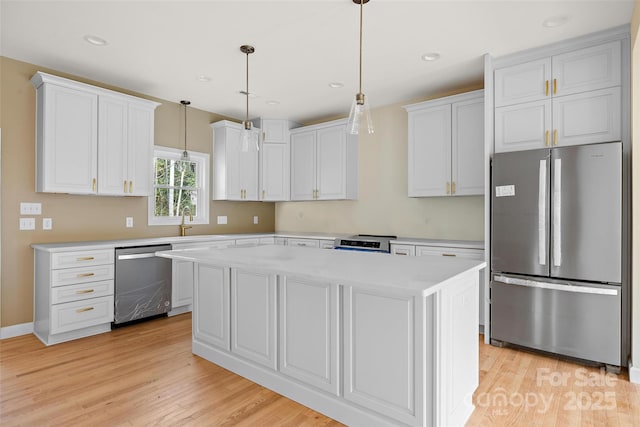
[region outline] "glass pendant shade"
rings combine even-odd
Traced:
[[[364,94],[358,94],[354,99],[351,108],[347,125],[347,133],[355,135],[359,134],[361,130],[366,130],[366,132],[370,134],[374,133],[374,127],[370,111],[369,104],[364,101]]]
[[[245,122],[240,133],[240,148],[242,152],[259,151],[259,135],[257,131],[253,129],[250,122]]]

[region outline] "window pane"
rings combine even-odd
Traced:
[[[186,187],[195,188],[197,183],[197,172],[196,163],[178,160],[168,160],[168,179],[166,183],[171,186],[180,187]]]
[[[197,190],[189,190],[170,188],[155,188],[155,205],[154,216],[170,217],[180,217],[186,207],[186,214],[188,215],[190,210],[192,216],[197,215]]]
[[[168,184],[168,163],[167,159],[159,158],[155,158],[155,184]]]

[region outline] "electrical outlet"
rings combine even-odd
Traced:
[[[42,221],[42,229],[45,230],[52,230],[52,219],[50,218],[43,218]]]
[[[227,224],[227,216],[217,216],[217,224],[222,225]]]
[[[19,229],[22,230],[35,230],[35,218],[20,218],[20,224]]]
[[[257,215],[255,216],[253,216],[253,224],[257,224],[259,223],[259,219]]]
[[[41,211],[42,207],[41,203],[33,203],[21,202],[20,205],[20,215],[41,215]]]
[[[128,228],[132,228],[133,226],[133,217],[126,217],[126,227]]]

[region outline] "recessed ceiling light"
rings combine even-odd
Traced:
[[[281,104],[279,103],[281,102],[274,100],[270,100],[266,102],[266,104],[271,105],[273,106]]]
[[[565,24],[569,21],[569,17],[564,15],[562,16],[557,16],[549,18],[543,21],[542,25],[545,27],[549,28],[553,28],[558,27]]]
[[[330,84],[329,82],[329,87],[334,88],[341,88],[345,85],[339,82],[331,82]]]
[[[425,61],[435,61],[439,59],[440,59],[441,55],[439,53],[435,52],[430,52],[422,55],[422,59]]]
[[[197,78],[198,81],[203,82],[209,82],[213,79],[209,76],[205,75],[199,75]]]
[[[253,93],[248,93],[248,97],[251,98],[257,98],[258,96],[257,94]],[[244,90],[240,90],[239,93],[244,96],[247,96],[247,92]]]
[[[104,46],[108,44],[109,43],[105,40],[97,36],[93,35],[86,35],[83,37],[85,41],[93,45],[98,46]]]

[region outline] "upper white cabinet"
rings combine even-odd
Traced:
[[[261,137],[261,149],[259,155],[260,167],[259,188],[260,190],[259,199],[265,201],[286,201],[290,200],[290,138],[289,133],[290,129],[300,126],[299,124],[291,121],[280,119],[254,119],[253,124],[262,130]]]
[[[252,148],[245,152],[241,151],[240,140],[241,124],[228,121],[222,121],[211,124],[214,131],[213,142],[213,200],[219,200],[258,201],[258,168],[259,152]]]
[[[357,137],[346,133],[346,119],[291,130],[291,200],[326,200],[357,199],[358,157]]]
[[[494,75],[495,117],[495,151],[500,152],[621,140],[621,88],[622,48],[620,40],[609,42],[519,64],[495,69]]]
[[[39,72],[30,80],[36,89],[37,105],[36,191],[78,194],[125,195],[148,196],[151,171],[151,154],[154,138],[154,109],[161,104]]]
[[[406,106],[408,116],[408,196],[413,197],[445,196],[452,195],[482,195],[484,191],[484,106],[483,90],[472,92]]]

